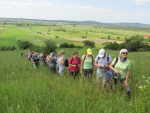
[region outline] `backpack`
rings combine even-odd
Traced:
[[[73,60],[73,56],[71,62],[71,64]],[[80,62],[80,57],[79,60]]]
[[[91,55],[92,57],[92,67],[93,65],[93,55]],[[87,53],[86,55],[85,53],[84,60],[85,61]]]
[[[68,67],[69,66],[68,61],[68,59],[66,59],[65,62],[65,67]]]
[[[114,65],[112,66],[115,67],[115,65],[116,65],[118,61],[118,57],[116,57],[116,60]]]
[[[109,54],[105,54],[107,55],[107,61],[109,65]],[[108,67],[105,69],[109,70],[111,68]],[[98,61],[100,58],[102,57],[98,57]]]
[[[85,61],[86,57],[87,53],[86,55],[85,53],[84,59]],[[92,63],[93,61],[93,54],[92,56]]]

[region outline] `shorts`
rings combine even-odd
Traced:
[[[85,76],[90,75],[92,76],[93,72],[93,69],[83,69],[83,74],[81,75]]]
[[[96,78],[98,83],[101,83],[105,85],[106,83],[106,77],[107,76],[103,75],[97,73],[97,77]]]

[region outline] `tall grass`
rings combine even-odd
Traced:
[[[16,50],[17,51],[12,51],[0,52],[0,97],[0,112],[3,113],[9,112],[8,113],[18,112],[21,113],[32,113],[37,112],[48,113],[52,112],[59,113],[59,112],[64,113],[68,112],[71,113],[79,112],[88,113],[86,112],[94,113],[98,112],[102,113],[104,112],[109,113],[113,113],[117,112],[126,113],[139,112],[143,113],[146,112],[150,112],[150,86],[147,80],[150,82],[149,75],[149,69],[150,63],[149,59],[150,53],[147,52],[129,53],[128,56],[132,63],[132,65],[130,73],[129,82],[131,89],[131,99],[127,100],[126,96],[125,91],[120,88],[121,84],[118,84],[118,88],[115,94],[112,89],[109,90],[105,89],[100,85],[96,83],[96,75],[93,75],[92,82],[90,83],[87,81],[83,82],[80,73],[77,80],[75,80],[69,75],[67,71],[65,71],[65,76],[63,77],[59,76],[58,74],[54,75],[50,73],[47,67],[43,66],[39,67],[38,69],[34,70],[30,61],[28,61],[24,56],[23,59],[20,55],[20,51]],[[65,49],[66,55],[68,59],[72,56],[73,52],[78,51],[80,58],[84,54],[82,49]],[[113,58],[118,56],[119,51],[114,51],[106,50],[106,52],[110,54]],[[94,48],[93,51],[94,56],[96,56],[99,49]],[[137,88],[143,86],[141,89]]]

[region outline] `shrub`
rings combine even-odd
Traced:
[[[10,47],[12,46],[1,46],[0,49],[1,51],[10,50],[15,50],[17,48],[14,46]]]
[[[108,35],[108,39],[110,39],[110,35]]]
[[[68,48],[69,47],[68,43],[63,43],[62,45],[61,43],[59,47],[62,48]]]
[[[49,35],[50,35],[50,33],[46,33]]]
[[[75,48],[75,45],[74,44],[70,44],[69,46],[68,44],[68,48]]]
[[[117,37],[117,39],[120,39],[120,37]]]
[[[37,52],[42,52],[43,51],[43,47],[38,46],[34,46],[32,50],[30,48],[31,52],[33,50]]]
[[[31,42],[27,41],[17,41],[17,43],[20,49],[24,49],[31,48],[33,46],[34,46]]]
[[[119,48],[119,44],[116,42],[111,43],[113,42],[105,42],[107,43],[102,43],[106,46],[103,48],[107,49],[118,50]]]
[[[57,36],[55,36],[55,38],[60,38]]]
[[[83,46],[79,46],[78,44],[77,48],[83,48]]]
[[[148,43],[144,43],[143,40],[144,42],[144,38],[140,38],[142,37],[138,35],[134,36],[133,36],[128,39],[126,38],[124,43],[120,44],[119,49],[123,49],[124,48],[128,49],[128,51],[145,51],[143,50],[147,51],[150,50],[150,45],[149,47]]]
[[[57,47],[53,41],[49,39],[47,40],[45,40],[44,43],[45,45],[43,47],[43,51],[47,54],[52,53],[50,52],[55,52]]]
[[[82,36],[82,38],[87,38],[87,36]]]
[[[84,43],[84,46],[90,46],[92,48],[96,47],[95,46],[95,42],[93,41],[86,40],[81,42]]]

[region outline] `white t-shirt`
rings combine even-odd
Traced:
[[[102,66],[100,67],[104,67],[104,64],[106,66],[110,64],[108,63],[112,61],[112,58],[109,54],[109,61],[107,61],[107,58],[108,54],[105,54],[107,55],[103,58],[98,56],[98,55],[97,56],[95,60],[95,61],[99,63],[97,64]],[[98,68],[97,69],[97,73],[101,75],[105,75],[106,73],[106,68],[100,68],[102,69]],[[99,57],[99,61],[98,58],[98,57]]]

